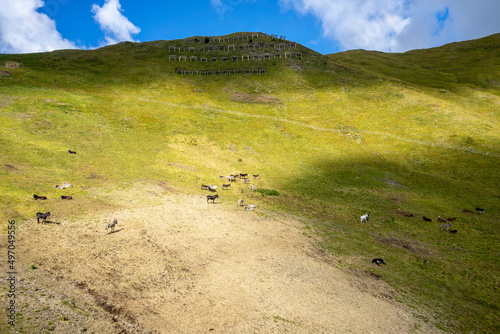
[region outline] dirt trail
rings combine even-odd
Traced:
[[[23,310],[24,322],[46,329],[51,318],[55,319],[53,333],[78,332],[85,327],[89,333],[148,332],[159,333],[389,333],[438,332],[434,328],[413,317],[410,309],[393,300],[395,293],[387,284],[374,278],[354,276],[339,267],[336,259],[317,248],[313,241],[302,233],[300,222],[293,217],[267,212],[245,211],[230,203],[208,204],[203,196],[162,193],[162,189],[156,186],[133,193],[113,193],[108,196],[118,195],[128,207],[100,213],[98,217],[68,221],[47,225],[28,223],[20,226],[22,262],[26,264],[35,263],[39,269],[21,273],[25,279],[20,283],[28,293],[18,301],[29,305]],[[117,217],[119,223],[114,233],[105,234],[104,223]],[[34,310],[40,305],[46,305],[36,320]]]

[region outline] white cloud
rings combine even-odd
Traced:
[[[95,4],[91,7],[94,14],[94,18],[99,25],[101,29],[105,34],[106,44],[108,45],[117,43],[121,41],[135,41],[131,36],[138,34],[141,30],[129,21],[122,13],[122,9],[119,0],[105,0],[105,4],[101,7]]]
[[[317,18],[321,25],[323,36],[339,43],[343,49],[364,49],[399,52],[411,49],[432,47],[459,40],[473,39],[500,32],[500,21],[497,16],[500,11],[500,0],[478,0],[474,1],[464,0],[278,0],[285,9],[294,9],[304,15],[311,14]]]
[[[58,49],[64,49],[77,48],[74,43],[64,38],[57,30],[55,21],[51,19],[45,14],[38,12],[37,9],[43,7],[44,3],[40,0],[0,0],[0,52],[5,53],[25,53],[51,51]]]

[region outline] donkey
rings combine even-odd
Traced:
[[[68,150],[68,153],[71,154],[76,154],[76,151],[74,151]]]
[[[449,228],[453,226],[453,224],[451,223],[447,224],[441,224],[441,229],[443,232],[446,228],[446,231],[449,231]]]
[[[34,193],[33,198],[36,200],[47,200],[47,197],[45,196],[39,196],[35,194]]]
[[[40,219],[42,219],[42,224],[45,223],[46,223],[46,219],[50,217],[51,217],[51,216],[50,212],[43,213],[39,212],[37,212],[36,215],[37,219],[37,223],[40,223]]]
[[[376,258],[372,260],[372,263],[377,264],[379,267],[382,264],[386,265],[386,264],[383,259],[379,258]]]
[[[71,200],[74,199],[70,196],[67,196],[61,195],[61,199]]]
[[[110,223],[107,223],[105,226],[106,232],[108,232],[108,227],[111,231],[112,234],[114,232],[114,228],[118,223],[116,219],[114,219],[114,221]]]
[[[366,214],[361,216],[360,219],[361,223],[367,222],[369,218],[369,214],[368,213]]]
[[[219,197],[217,194],[215,195],[207,195],[207,203],[209,203],[209,200],[212,200],[213,203],[215,203],[215,199]]]

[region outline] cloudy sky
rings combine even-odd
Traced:
[[[91,49],[124,41],[143,42],[147,41],[177,39],[193,36],[215,36],[243,31],[260,32],[281,35],[324,54],[353,49],[360,49],[396,52],[439,46],[447,43],[474,39],[500,32],[500,0],[261,0],[193,0],[181,1],[147,0],[140,1],[124,0],[0,0],[0,53],[20,53],[39,52],[70,48]]]

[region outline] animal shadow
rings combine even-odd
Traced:
[[[121,228],[108,232],[105,234],[110,234],[117,233],[123,230],[124,229],[122,226]]]
[[[46,219],[44,223],[47,224],[52,224],[61,225],[61,222],[58,222],[47,220]]]

